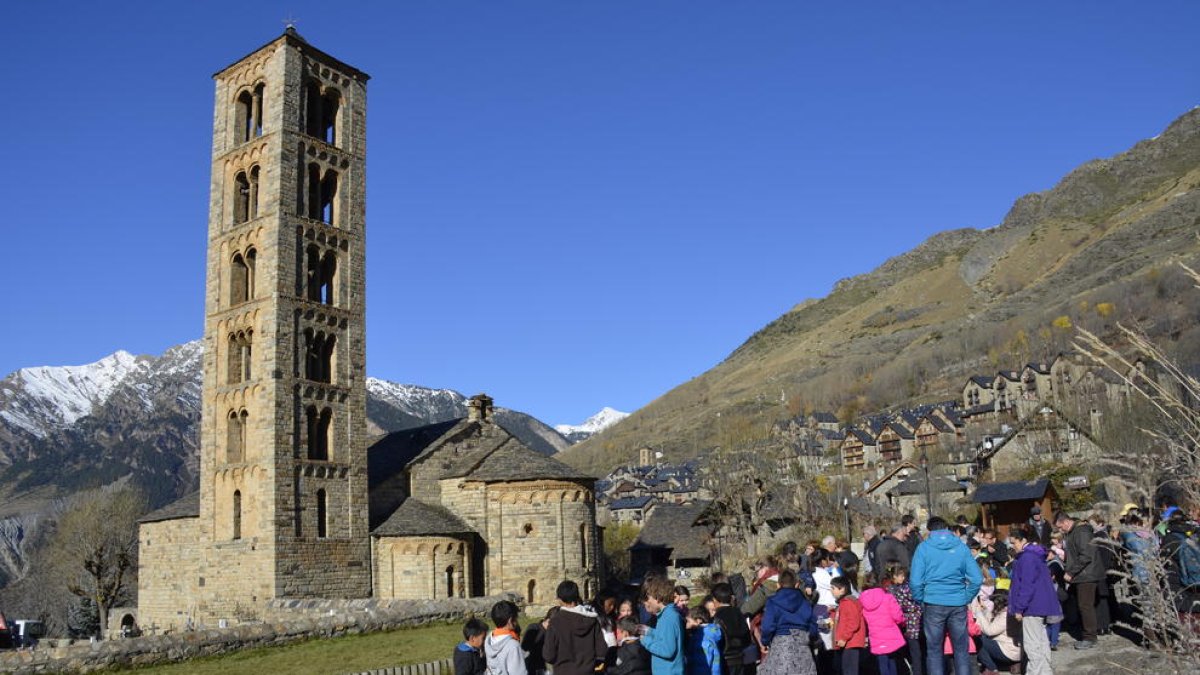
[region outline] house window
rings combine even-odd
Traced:
[[[241,539],[242,507],[242,496],[240,491],[235,491],[233,495],[232,514],[232,539],[237,540]]]
[[[327,492],[323,489],[319,489],[316,493],[317,521],[317,538],[326,538],[328,534],[327,511]]]

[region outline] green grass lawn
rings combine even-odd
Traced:
[[[244,674],[263,675],[268,673],[323,674],[349,673],[414,663],[431,662],[451,657],[454,649],[462,639],[462,622],[457,622],[386,632],[326,639],[315,639],[287,646],[252,649],[221,656],[194,660],[168,665],[147,667],[125,672],[170,675],[221,675]]]

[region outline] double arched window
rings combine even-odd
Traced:
[[[338,264],[336,252],[328,251],[323,253],[317,245],[309,245],[306,249],[306,295],[307,299],[327,305],[336,305],[335,281],[337,277]]]
[[[255,295],[257,251],[252,247],[243,251],[235,252],[231,259],[230,290],[230,304],[235,305],[254,299]]]
[[[230,410],[227,415],[227,430],[226,463],[241,463],[245,457],[248,421],[248,412],[244,409],[239,410]]]
[[[259,83],[252,88],[241,91],[236,98],[235,109],[235,141],[239,144],[247,142],[263,134],[263,115],[265,96],[265,83]]]
[[[338,187],[338,173],[332,169],[323,170],[318,163],[312,162],[303,167],[305,191],[305,204],[301,210],[301,214],[311,219],[332,225],[338,225],[340,220],[336,199]]]
[[[253,330],[246,330],[228,334],[227,384],[237,384],[251,379],[251,363]]]
[[[308,460],[329,461],[330,457],[330,439],[332,423],[332,410],[328,408],[318,409],[314,406],[308,406],[305,411],[307,439],[307,456]]]
[[[338,131],[340,112],[342,107],[340,91],[333,88],[323,88],[316,82],[310,81],[305,86],[305,108],[304,131],[307,135],[318,139],[330,145],[338,145]]]
[[[237,172],[234,177],[233,204],[233,224],[241,224],[258,216],[259,186],[260,168],[253,165],[250,169]]]
[[[334,359],[337,338],[336,334],[328,334],[307,328],[304,332],[305,342],[305,378],[311,381],[329,383],[333,383]]]

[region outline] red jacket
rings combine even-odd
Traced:
[[[866,626],[863,619],[862,610],[859,601],[849,596],[845,596],[839,600],[836,615],[836,625],[834,638],[836,650],[836,642],[845,641],[844,648],[862,648],[866,646]]]

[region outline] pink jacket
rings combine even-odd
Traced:
[[[904,635],[900,628],[904,623],[905,617],[896,598],[882,588],[872,588],[863,592],[859,598],[868,632],[870,652],[877,655],[892,653],[906,646]]]
[[[976,644],[974,639],[982,634],[982,630],[976,622],[972,612],[968,609],[966,613],[968,626],[968,635],[969,653],[974,654],[977,652]],[[948,632],[944,640],[944,654],[948,655],[953,653],[952,646]]]

